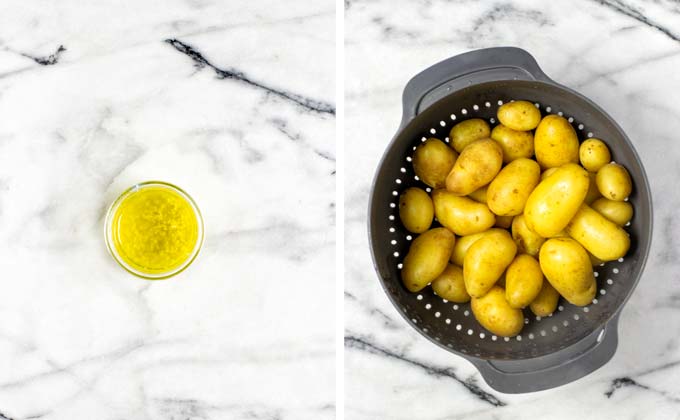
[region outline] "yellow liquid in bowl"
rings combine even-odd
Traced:
[[[121,260],[135,270],[151,275],[157,275],[175,270],[192,258],[199,238],[199,222],[197,213],[188,199],[170,187],[154,185],[140,188],[124,197],[113,214],[111,226],[111,236],[113,244]]]

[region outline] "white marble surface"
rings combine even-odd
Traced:
[[[136,420],[275,419],[325,419],[334,417],[334,296],[335,128],[334,1],[307,2],[182,0],[133,2],[15,1],[0,3],[0,370],[0,419]],[[198,202],[206,223],[206,242],[198,258],[187,271],[168,281],[148,282],[126,274],[108,255],[102,238],[105,207],[126,187],[147,179],[163,179],[185,188]]]
[[[680,6],[671,0],[653,1],[608,0],[594,1],[430,1],[394,2],[385,0],[363,1],[346,1],[346,188],[346,294],[345,303],[346,325],[346,418],[354,420],[383,419],[495,419],[504,420],[534,418],[565,419],[680,419],[680,287],[677,271],[680,266],[679,224],[675,218],[680,201],[677,191],[680,113],[676,92],[680,91]],[[654,240],[646,271],[620,319],[618,352],[606,366],[589,376],[561,388],[525,395],[503,395],[488,387],[471,364],[429,343],[404,322],[382,292],[371,262],[366,231],[366,213],[369,188],[378,161],[401,120],[401,91],[410,77],[431,64],[470,49],[503,45],[519,46],[531,52],[548,75],[593,99],[620,123],[634,143],[646,167],[653,190],[655,210]],[[475,385],[486,395],[474,394]]]

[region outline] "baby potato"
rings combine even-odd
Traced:
[[[547,240],[540,249],[539,258],[539,264],[546,278],[557,291],[569,302],[578,306],[587,306],[595,296],[596,284],[591,263],[586,250],[572,238],[553,238]]]
[[[520,158],[511,162],[502,169],[489,185],[487,192],[487,205],[493,213],[499,216],[514,216],[522,213],[528,198],[538,183],[540,176],[540,166],[533,160],[525,158]]]
[[[449,264],[441,275],[436,278],[432,283],[432,288],[435,293],[442,298],[455,303],[467,303],[470,299],[470,295],[466,292],[463,276],[463,271],[461,267],[455,265]]]
[[[487,192],[488,186],[484,186],[476,190],[469,194],[467,196],[477,202],[486,204],[487,202]]]
[[[507,268],[505,277],[506,281],[506,299],[512,308],[523,308],[529,305],[538,295],[541,290],[543,281],[543,274],[537,260],[528,254],[519,254],[515,258]]]
[[[531,102],[520,100],[504,104],[497,110],[497,116],[500,123],[509,128],[518,131],[526,131],[535,129],[541,120],[541,113]]]
[[[513,216],[496,216],[496,221],[494,225],[495,226],[500,228],[507,229],[511,227],[512,222],[514,218]]]
[[[472,244],[465,255],[463,264],[464,278],[466,289],[471,296],[476,297],[481,297],[492,287],[501,276],[507,267],[513,260],[515,256],[517,248],[509,233],[505,230],[498,229],[492,232],[487,233]]]
[[[425,184],[433,188],[445,188],[446,178],[453,166],[458,155],[450,146],[438,139],[434,138],[429,138],[424,142],[417,146],[413,156],[412,162],[415,173]]]
[[[498,230],[493,228],[483,232],[467,235],[460,237],[456,242],[454,246],[450,260],[454,264],[462,267],[464,263],[464,258],[467,252],[471,245],[486,234],[493,231]]]
[[[630,240],[628,234],[622,228],[606,218],[586,204],[582,204],[579,209],[565,229],[569,236],[577,241],[589,252],[599,259],[605,261],[612,261],[624,256],[627,252],[630,246]]]
[[[542,181],[543,180],[552,175],[558,168],[559,167],[552,167],[554,168],[549,168],[542,172],[540,180]]]
[[[590,206],[604,216],[604,217],[620,226],[623,226],[631,220],[633,215],[633,207],[629,202],[623,201],[614,201],[604,198],[600,198],[592,203]]]
[[[584,200],[585,203],[590,205],[593,202],[599,198],[602,197],[597,186],[596,181],[596,174],[592,172],[588,172],[589,178],[589,186],[588,191]]]
[[[559,294],[551,284],[547,281],[543,281],[541,290],[536,298],[531,302],[530,307],[531,311],[537,316],[546,317],[553,313],[557,307],[559,299]]]
[[[421,290],[440,275],[446,269],[455,241],[455,235],[445,228],[433,228],[415,238],[404,260],[401,272],[402,282],[409,291],[416,292]]]
[[[457,124],[450,130],[449,139],[454,150],[459,153],[471,143],[477,140],[487,138],[490,136],[490,128],[488,122],[479,118],[473,118],[461,122]]]
[[[471,306],[472,312],[479,323],[491,333],[499,336],[508,337],[516,336],[522,330],[524,323],[524,317],[521,310],[511,307],[505,299],[505,293],[502,287],[498,286],[494,286],[484,296],[472,298]]]
[[[524,215],[519,215],[514,218],[512,224],[512,236],[518,247],[518,252],[525,253],[533,256],[537,256],[541,246],[545,241],[546,239],[542,237],[533,231],[527,226]]]
[[[534,137],[534,146],[536,159],[540,165],[544,169],[561,166],[567,163],[579,163],[579,143],[576,132],[569,122],[565,118],[555,115],[548,115],[542,119],[535,132]]]
[[[611,161],[611,154],[606,144],[602,140],[594,138],[590,138],[581,143],[579,150],[579,156],[581,164],[587,171],[596,173],[603,166],[607,164]]]
[[[467,146],[460,154],[446,180],[446,189],[454,194],[462,196],[467,195],[484,186],[491,182],[501,169],[502,163],[502,151],[498,143],[490,139],[477,140]]]
[[[524,211],[525,220],[528,227],[539,235],[546,238],[553,237],[564,229],[579,208],[587,194],[589,182],[588,174],[580,165],[569,163],[558,168],[551,176],[540,182],[527,199]]]
[[[484,231],[490,228],[495,222],[495,216],[485,204],[476,202],[466,197],[461,197],[449,192],[445,190],[434,190],[432,194],[432,198],[434,205],[434,212],[437,219],[441,224],[459,236],[468,235]]]
[[[434,213],[434,207],[429,195],[423,189],[412,187],[407,189],[400,195],[399,204],[399,215],[403,225],[409,231],[415,233],[422,233],[429,229],[433,219]]]
[[[629,196],[632,190],[632,182],[628,171],[621,165],[614,163],[605,165],[597,171],[596,180],[597,186],[601,194],[606,198],[615,201],[622,201]]]
[[[533,134],[528,131],[519,131],[513,130],[501,124],[495,127],[491,133],[491,138],[497,142],[498,142],[503,152],[503,162],[508,163],[519,158],[532,158],[534,151],[534,143]]]

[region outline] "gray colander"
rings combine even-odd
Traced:
[[[640,160],[627,136],[612,118],[586,97],[551,80],[543,73],[532,56],[519,48],[504,47],[478,50],[453,57],[428,68],[409,81],[403,93],[403,114],[401,124],[379,165],[370,197],[369,234],[374,263],[384,290],[396,308],[413,328],[437,345],[472,362],[492,389],[508,393],[522,393],[552,388],[581,378],[605,364],[616,352],[618,315],[640,278],[650,248],[652,229],[652,208],[648,181]],[[635,186],[629,199],[636,212],[627,229],[631,237],[631,247],[625,258],[596,267],[597,295],[589,306],[578,307],[561,300],[557,312],[542,319],[525,310],[525,326],[520,335],[513,338],[498,337],[481,327],[472,315],[469,304],[453,304],[435,295],[429,287],[418,293],[409,293],[400,281],[401,264],[413,238],[401,225],[398,215],[398,195],[410,186],[426,187],[414,174],[410,158],[417,144],[431,136],[446,140],[451,126],[468,118],[481,117],[494,123],[498,105],[516,99],[534,101],[543,114],[553,113],[564,116],[572,123],[580,138],[596,137],[604,140],[611,150],[613,159],[627,168]]]

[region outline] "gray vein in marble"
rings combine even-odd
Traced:
[[[680,36],[676,34],[669,29],[653,21],[647,17],[639,10],[633,6],[619,0],[591,0],[599,4],[607,7],[619,13],[623,14],[659,31],[671,39],[677,42],[680,42]]]
[[[335,162],[335,157],[324,151],[314,147],[306,140],[301,132],[294,130],[288,125],[288,121],[280,118],[271,118],[267,121],[275,126],[277,130],[283,134],[292,141],[296,143],[301,144],[304,148],[309,149],[319,156],[330,161]]]
[[[634,380],[629,377],[619,377],[621,378],[616,378],[612,381],[610,389],[603,394],[608,398],[611,398],[616,391],[617,390],[623,387],[634,387],[653,392],[663,397],[667,400],[676,403],[680,403],[680,398],[675,397],[671,395],[665,391],[656,389],[651,387],[647,385],[642,384]]]
[[[474,377],[464,380],[459,377],[453,369],[439,367],[427,364],[407,357],[368,341],[367,339],[349,334],[346,334],[344,341],[346,348],[351,348],[401,361],[421,369],[428,375],[439,377],[444,377],[452,379],[460,384],[472,394],[481,400],[495,407],[505,406],[507,404],[494,395],[485,391],[475,383]]]
[[[11,417],[8,417],[8,416],[1,412],[0,413],[0,420],[15,420]]]
[[[493,27],[497,22],[498,20],[505,19],[511,16],[523,20],[529,21],[539,26],[543,26],[551,24],[547,17],[540,10],[534,9],[525,10],[519,9],[510,4],[499,4],[495,5],[489,10],[479,17],[475,21],[472,31],[467,33],[475,37],[479,36],[478,32],[482,27],[487,26]]]
[[[368,304],[368,303],[360,299],[351,293],[345,290],[344,295],[346,299],[355,303],[366,312],[368,316],[377,316],[381,321],[383,325],[386,329],[393,330],[397,330],[401,328],[400,326],[394,319],[378,308]]]
[[[30,59],[40,65],[45,66],[53,65],[57,64],[62,54],[66,49],[63,45],[59,45],[54,53],[50,54],[46,56],[40,56],[29,54],[24,52],[16,51],[13,49],[8,47],[2,48],[6,51],[17,54]],[[0,76],[0,77],[4,76],[8,74],[13,74],[17,72],[23,71],[23,69],[19,69],[12,72],[6,73]]]
[[[191,58],[198,69],[208,67],[215,71],[215,72],[220,79],[230,79],[239,81],[296,104],[310,111],[325,114],[335,115],[336,111],[333,105],[297,94],[269,86],[261,82],[250,79],[247,75],[239,70],[232,68],[227,70],[219,68],[206,59],[200,52],[191,46],[177,39],[171,38],[164,41],[172,46],[178,51],[186,55]]]

